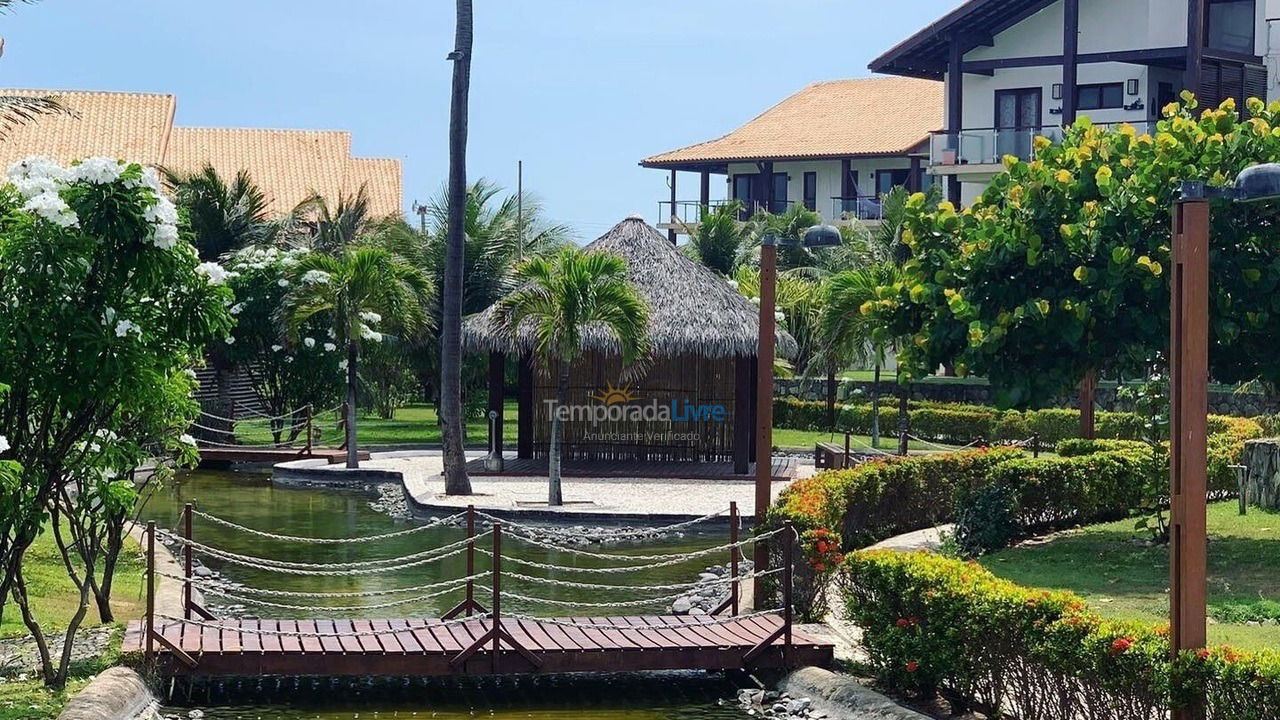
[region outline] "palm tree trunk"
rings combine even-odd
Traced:
[[[836,401],[837,389],[836,372],[834,362],[828,366],[826,384],[827,421],[829,432],[834,433],[836,430]]]
[[[549,486],[548,505],[553,506],[559,506],[563,504],[561,476],[561,450],[563,430],[563,425],[560,415],[560,408],[564,407],[567,401],[567,390],[571,363],[562,360],[558,373],[555,411],[552,418],[552,428],[549,451]]]
[[[881,368],[880,362],[877,360],[874,366],[872,393],[871,444],[873,448],[879,448],[880,432],[880,394]]]
[[[461,379],[461,323],[465,243],[464,232],[464,218],[466,207],[466,155],[470,69],[473,35],[472,0],[456,0],[455,50],[450,57],[454,63],[453,71],[449,139],[450,160],[448,186],[449,206],[442,305],[441,360],[441,410],[445,491],[449,495],[469,495],[472,491],[466,469]]]
[[[358,454],[356,429],[357,383],[357,369],[358,351],[354,340],[349,340],[347,351],[347,388],[345,434],[347,459],[346,468],[358,468]]]

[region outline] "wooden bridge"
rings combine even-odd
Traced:
[[[536,617],[503,613],[503,600],[536,601],[540,599],[503,590],[503,579],[586,589],[630,590],[630,586],[573,582],[503,570],[503,524],[472,509],[419,528],[386,535],[403,535],[448,522],[466,522],[465,539],[406,557],[360,563],[316,564],[272,561],[214,549],[192,540],[192,516],[197,515],[268,538],[330,543],[342,540],[292,538],[247,528],[197,512],[187,505],[181,536],[148,526],[147,614],[128,626],[123,650],[139,654],[161,674],[171,676],[427,676],[670,670],[721,670],[829,664],[834,647],[792,628],[792,545],[795,535],[790,526],[739,541],[736,506],[731,506],[730,543],[715,548],[668,555],[611,555],[558,544],[520,533],[528,527],[512,523],[511,536],[549,549],[640,564],[584,568],[556,566],[508,557],[510,562],[549,570],[626,574],[726,551],[730,560],[730,574],[720,582],[729,595],[713,613],[701,616],[607,614],[569,617]],[[440,617],[388,619],[240,619],[216,617],[195,600],[198,592],[295,611],[299,606],[239,596],[255,590],[193,575],[193,554],[199,552],[237,564],[298,574],[335,575],[351,572],[371,574],[424,564],[465,553],[467,575],[425,586],[354,594],[362,596],[417,592],[425,594],[367,605],[313,608],[319,613],[350,611],[362,614],[458,592],[464,596],[454,608]],[[155,542],[158,535],[181,546],[184,566],[183,581],[183,617],[168,617],[155,612]],[[766,575],[779,575],[783,607],[775,611],[739,614],[739,584]],[[739,574],[741,547],[773,537],[780,539],[786,561],[782,568]],[[545,600],[584,607],[640,607],[666,603],[672,596],[645,598],[644,593],[697,586],[697,582],[634,588],[643,597],[612,603]],[[298,593],[261,590],[269,596],[344,598],[354,593]],[[475,573],[476,552],[492,557],[488,573]],[[491,521],[489,531],[476,535],[477,515]],[[478,601],[486,578],[489,610]],[[477,540],[490,536],[491,549],[477,548]]]
[[[232,400],[224,417],[203,409],[192,428],[201,457],[201,464],[219,466],[237,463],[276,463],[307,458],[322,458],[331,464],[344,461],[347,456],[340,426],[337,430],[323,430],[316,424],[316,417],[341,407],[317,414],[309,405],[277,415],[268,415],[253,405]],[[359,460],[369,460],[368,451],[359,451]]]

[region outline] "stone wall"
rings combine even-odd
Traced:
[[[1261,439],[1246,442],[1243,462],[1248,469],[1246,494],[1250,504],[1273,509],[1280,509],[1280,439]]]
[[[985,405],[992,405],[990,386],[981,381],[966,381],[939,378],[913,384],[911,388],[912,400]],[[1280,397],[1258,393],[1237,393],[1225,388],[1211,388],[1209,395],[1210,413],[1246,417],[1280,413]],[[827,389],[825,380],[820,378],[806,379],[780,379],[775,381],[775,394],[779,397],[794,397],[807,400],[825,401]],[[868,401],[875,384],[869,381],[844,380],[840,383],[837,393],[838,401],[842,403]],[[1132,409],[1129,402],[1117,397],[1116,388],[1105,385],[1098,388],[1096,395],[1098,408],[1108,411],[1126,411]],[[881,381],[880,386],[881,399],[894,397],[899,390],[895,381]],[[1078,406],[1078,396],[1060,397],[1054,406],[1073,408]]]

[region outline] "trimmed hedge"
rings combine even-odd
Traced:
[[[1280,652],[1243,654],[1226,647],[1182,655],[1171,664],[1167,627],[1101,619],[1074,594],[1027,588],[999,578],[975,564],[926,553],[863,551],[847,557],[840,578],[847,619],[864,628],[863,643],[880,680],[900,691],[929,697],[936,692],[995,717],[1005,712],[1022,720],[1051,720],[1062,718],[1165,720],[1170,708],[1185,704],[1189,691],[1206,693],[1210,720],[1257,720],[1280,717]]]
[[[981,439],[993,442],[1025,440],[1036,434],[1044,447],[1077,437],[1079,430],[1079,411],[1071,409],[1052,409],[1021,411],[1003,411],[990,407],[973,405],[926,402],[912,404],[908,412],[912,434],[933,441],[965,445]],[[827,431],[827,412],[825,402],[780,398],[775,400],[774,419],[776,427],[810,431]],[[1135,413],[1098,412],[1094,418],[1097,438],[1108,439],[1139,440],[1143,437],[1145,418]],[[870,434],[872,411],[870,403],[837,405],[836,426],[838,430],[862,434]],[[897,407],[890,397],[880,408],[881,433],[889,437],[897,433]],[[1241,421],[1259,428],[1254,420],[1224,416],[1210,416],[1208,426],[1211,435],[1225,432]]]

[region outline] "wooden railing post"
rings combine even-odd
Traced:
[[[192,589],[193,567],[193,549],[191,543],[193,539],[193,503],[185,503],[183,511],[183,536],[186,541],[183,551],[184,572],[183,591],[183,617],[189,621],[192,617],[193,594]]]
[[[145,628],[145,634],[144,645],[146,658],[150,661],[154,661],[155,657],[154,641],[155,631],[155,521],[148,521],[146,531],[147,554]]]
[[[473,504],[469,504],[467,508],[466,530],[468,541],[466,555],[466,573],[469,579],[474,575],[474,556],[475,546],[474,542],[475,526],[475,509]],[[474,580],[468,579],[466,586],[466,615],[470,617],[476,604],[474,598]]]
[[[500,522],[494,522],[492,526],[493,538],[492,581],[492,665],[494,674],[499,673],[499,665],[500,643],[502,638],[500,609],[501,585],[501,526]]]
[[[792,638],[792,597],[794,541],[795,535],[791,521],[784,521],[783,546],[785,558],[782,593],[783,603],[784,635],[784,660],[789,661],[791,656]]]
[[[844,454],[842,466],[843,470],[849,467],[851,451],[851,433],[847,432],[844,435]]]
[[[737,544],[739,540],[739,515],[736,501],[730,503],[730,541],[732,545],[730,563],[731,581],[731,594],[730,598],[732,615],[736,616],[739,612],[739,583],[738,579],[739,569],[739,558],[742,550]]]
[[[308,456],[312,455],[313,449],[313,422],[314,416],[312,403],[306,406],[306,424],[305,428],[306,434],[305,454]]]

